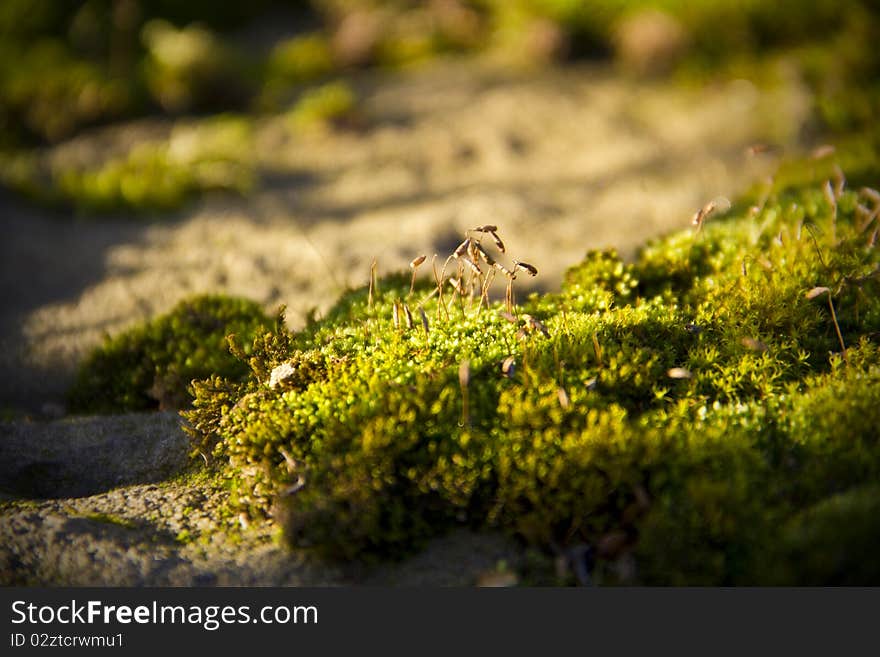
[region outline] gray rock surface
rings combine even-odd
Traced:
[[[34,498],[86,496],[122,485],[160,481],[180,472],[187,463],[188,440],[181,428],[181,419],[176,413],[155,413],[97,417],[78,417],[46,422],[0,422],[0,491]]]

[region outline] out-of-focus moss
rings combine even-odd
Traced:
[[[356,97],[350,86],[341,81],[337,81],[306,90],[286,116],[287,122],[294,131],[304,131],[325,129],[354,121],[357,103]]]
[[[111,158],[95,165],[57,164],[33,154],[17,154],[0,159],[0,178],[4,183],[35,200],[51,204],[67,205],[86,212],[172,210],[200,194],[212,191],[226,191],[241,194],[249,192],[256,183],[250,124],[246,119],[221,115],[195,122],[179,122],[165,141],[149,141],[138,144],[124,155]]]

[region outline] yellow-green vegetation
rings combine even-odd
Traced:
[[[269,0],[220,7],[208,2],[170,3],[158,0],[131,0],[60,3],[49,0],[7,0],[0,9],[0,183],[29,197],[92,212],[172,209],[213,188],[248,194],[257,180],[248,147],[217,158],[180,160],[166,142],[142,144],[128,153],[85,165],[58,164],[38,147],[52,148],[86,128],[133,116],[237,110],[252,116],[283,111],[293,97],[301,100],[285,115],[294,130],[341,125],[353,119],[357,99],[345,84],[329,81],[362,66],[398,67],[450,53],[507,52],[507,59],[540,65],[585,57],[612,57],[637,71],[679,71],[680,79],[704,81],[715,76],[763,78],[779,59],[787,76],[800,76],[815,94],[814,113],[817,127],[846,134],[871,129],[880,108],[880,59],[875,48],[880,22],[869,0],[798,2],[791,0],[710,0],[684,3],[677,0],[600,0],[592,3],[567,0],[452,0],[428,3],[406,3],[395,0],[314,0],[292,3],[282,20],[287,34],[265,51],[246,46],[237,31],[265,18]]]
[[[69,393],[69,404],[72,411],[98,413],[186,407],[191,402],[186,390],[192,380],[218,374],[228,381],[237,381],[246,378],[248,367],[228,351],[227,336],[234,333],[247,344],[275,325],[257,304],[249,300],[215,295],[205,295],[183,301],[168,313],[114,337],[110,337],[85,360]]]
[[[92,521],[117,526],[126,529],[134,529],[138,526],[133,522],[127,519],[112,514],[100,512],[91,512],[79,516]]]
[[[256,181],[250,122],[240,117],[219,115],[210,118],[191,122],[181,121],[174,127],[166,140],[141,142],[124,154],[91,164],[60,161],[30,153],[0,158],[0,181],[37,201],[73,207],[86,212],[171,210],[200,194],[212,191],[223,191],[245,194],[252,189]]]
[[[319,130],[355,121],[356,97],[350,86],[340,80],[310,89],[301,96],[286,116],[288,124],[294,131],[305,130]]]
[[[547,551],[590,556],[594,581],[650,584],[879,583],[876,565],[864,555],[878,534],[876,486],[880,480],[880,301],[880,253],[876,244],[880,195],[870,188],[852,190],[832,163],[816,160],[788,168],[785,180],[735,206],[728,218],[705,212],[698,227],[649,243],[631,264],[611,252],[593,252],[568,272],[560,293],[531,296],[518,306],[459,296],[465,259],[492,265],[467,243],[444,269],[441,300],[431,280],[410,287],[410,275],[393,275],[344,295],[328,315],[296,336],[278,330],[253,341],[249,379],[226,382],[220,375],[194,384],[194,410],[185,413],[197,448],[220,464],[231,485],[231,504],[255,517],[271,513],[283,522],[288,542],[337,558],[394,557],[455,524],[502,528]],[[489,251],[488,233],[477,231],[470,236]]]

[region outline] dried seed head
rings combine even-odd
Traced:
[[[504,244],[495,231],[490,231],[490,233],[496,246],[501,253],[505,253],[505,246]]]
[[[498,229],[496,225],[480,225],[471,230],[475,232],[490,233],[495,233]]]
[[[810,157],[816,160],[825,158],[834,154],[836,150],[834,146],[826,144],[820,146],[816,148],[810,153]]]
[[[501,370],[503,375],[508,378],[512,378],[515,374],[515,356],[509,356],[505,358],[501,365]]]
[[[808,291],[805,296],[807,299],[811,300],[825,293],[830,293],[830,288],[822,286],[817,286]]]
[[[836,209],[837,205],[837,201],[830,180],[825,180],[823,187],[823,192],[826,199],[833,209]]]
[[[528,263],[519,261],[514,261],[514,269],[521,269],[525,271],[530,275],[534,277],[538,272],[536,268],[532,265]]]
[[[731,205],[730,201],[725,197],[719,196],[707,203],[694,214],[692,218],[692,224],[698,227],[698,231],[710,215],[717,211],[724,212],[730,209]]]
[[[774,265],[767,258],[763,256],[759,256],[756,260],[757,263],[767,271],[771,271],[774,269]]]
[[[404,302],[403,306],[407,328],[411,329],[413,325],[413,318],[410,310]]]
[[[570,405],[569,397],[567,393],[564,388],[560,387],[557,390],[557,395],[560,405],[563,409],[567,409]]]
[[[461,258],[469,252],[472,240],[469,238],[467,238],[456,248],[453,254],[455,258]]]
[[[426,255],[420,255],[409,263],[410,268],[414,270],[422,264],[426,259]]]

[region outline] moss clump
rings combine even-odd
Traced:
[[[245,194],[255,186],[256,176],[252,147],[250,121],[234,116],[219,115],[206,119],[178,122],[167,139],[140,143],[126,154],[87,164],[52,159],[51,154],[22,153],[0,157],[0,181],[39,202],[72,207],[86,212],[171,210],[200,194],[217,191]]]
[[[86,358],[69,393],[69,405],[74,412],[100,413],[188,407],[190,403],[188,388],[193,379],[203,379],[213,373],[231,382],[246,379],[248,366],[230,353],[227,344],[227,335],[236,334],[246,341],[273,328],[273,322],[256,303],[243,299],[212,295],[205,295],[181,302],[169,313],[111,338]]]
[[[328,315],[294,338],[281,332],[262,340],[276,348],[252,351],[251,378],[245,383],[214,378],[198,386],[196,409],[188,414],[196,441],[227,465],[234,506],[255,516],[272,513],[283,520],[288,541],[338,558],[390,557],[455,524],[500,527],[550,552],[590,557],[593,581],[656,584],[752,584],[772,582],[783,566],[792,584],[851,582],[836,563],[850,564],[876,536],[876,523],[865,509],[877,499],[857,492],[880,481],[880,371],[877,342],[880,330],[880,252],[863,207],[877,207],[872,193],[793,183],[773,190],[762,206],[651,243],[628,265],[611,252],[592,253],[569,272],[559,294],[531,295],[512,317],[502,304],[487,305],[444,292],[441,303],[429,282],[410,293],[408,275],[393,276],[344,296]],[[827,539],[836,522],[853,521],[839,546]],[[864,567],[852,576],[864,584],[878,583],[876,572]],[[278,364],[293,376],[291,386],[277,386]],[[815,548],[826,554],[817,566],[809,555]],[[851,494],[859,502],[848,505],[832,501]]]
[[[321,130],[345,124],[354,120],[357,102],[356,96],[350,86],[341,81],[336,81],[307,90],[286,115],[286,120],[293,131],[310,130]]]

